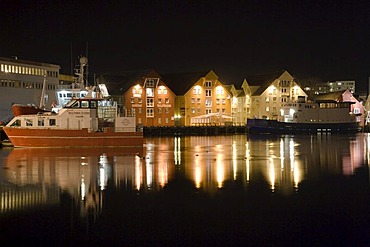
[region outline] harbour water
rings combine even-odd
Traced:
[[[31,241],[43,246],[87,245],[126,246],[327,246],[370,246],[370,203],[369,158],[370,134],[359,133],[352,135],[313,135],[283,136],[261,135],[253,136],[239,135],[170,137],[160,137],[146,138],[144,147],[137,149],[108,148],[34,149],[20,149],[4,148],[0,150],[0,241],[2,245],[27,244]]]

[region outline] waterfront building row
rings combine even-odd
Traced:
[[[121,107],[128,114],[136,117],[136,121],[139,126],[189,126],[212,125],[245,125],[247,118],[259,118],[276,119],[280,113],[280,107],[282,103],[297,101],[299,97],[307,100],[309,96],[304,89],[288,71],[281,71],[269,74],[248,76],[239,84],[229,84],[222,81],[213,70],[187,73],[159,73],[154,70],[143,70],[141,71],[129,71],[111,74],[101,74],[97,76],[97,83],[106,85],[111,96],[117,100]],[[0,105],[0,122],[11,117],[11,105],[15,103],[27,104],[40,102],[41,92],[44,75],[48,76],[44,102],[50,107],[56,101],[55,90],[73,82],[75,77],[59,74],[60,66],[52,64],[21,60],[14,58],[0,58],[0,86],[2,90]],[[331,101],[349,100],[347,96],[339,98],[331,93]],[[364,112],[357,104],[352,110]],[[351,92],[352,100],[356,101]]]

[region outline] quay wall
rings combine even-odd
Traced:
[[[244,126],[177,126],[161,127],[157,127],[152,126],[152,127],[143,127],[144,137],[157,136],[179,136],[202,135],[217,135],[238,134],[243,134],[247,132],[246,127]]]

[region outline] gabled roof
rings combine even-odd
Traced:
[[[265,74],[255,75],[248,76],[245,78],[249,86],[259,86],[259,88],[254,92],[252,96],[261,94],[270,86],[273,81],[281,76],[285,71],[279,71],[277,72]]]
[[[210,71],[200,71],[198,72],[176,73],[161,74],[162,81],[177,95],[179,96],[181,95],[185,95],[186,92],[201,78],[206,76],[209,72]]]
[[[99,81],[99,83],[105,83],[109,91],[109,94],[114,95],[121,95],[124,93],[131,87],[135,84],[139,84],[142,85],[144,81],[144,78],[153,77],[161,77],[154,70],[148,69],[148,70],[126,71],[116,72],[113,74],[103,74],[98,77]]]

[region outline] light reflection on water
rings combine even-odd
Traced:
[[[117,188],[126,187],[141,191],[161,190],[171,179],[176,179],[176,171],[194,182],[196,188],[211,192],[221,188],[226,180],[239,180],[246,184],[253,180],[262,178],[269,184],[272,192],[290,193],[299,191],[299,183],[303,180],[323,173],[352,175],[357,168],[367,163],[369,156],[368,148],[370,139],[368,134],[360,134],[356,136],[321,135],[307,136],[256,136],[248,137],[243,135],[225,136],[203,136],[152,138],[147,138],[143,150],[123,150],[118,149],[108,154],[100,149],[75,149],[71,150],[57,149],[16,149],[3,159],[3,166],[1,180],[4,187],[40,185],[40,189],[47,187],[58,187],[74,196],[79,197],[84,201],[88,199],[89,194],[104,190],[108,183]],[[2,212],[5,208],[4,203],[7,199],[2,195]]]
[[[1,150],[2,169],[0,170],[1,198],[0,215],[10,212],[20,211],[47,205],[57,205],[61,203],[61,193],[68,193],[74,200],[82,218],[93,212],[95,218],[103,210],[104,190],[136,190],[138,194],[159,192],[170,183],[180,177],[192,181],[196,189],[212,194],[223,188],[226,182],[238,181],[245,187],[254,182],[268,183],[270,192],[285,195],[299,194],[301,182],[329,174],[350,176],[354,174],[356,169],[368,163],[370,139],[369,134],[359,134],[355,136],[339,135],[287,136],[248,136],[243,135],[146,138],[144,149],[27,149]]]

